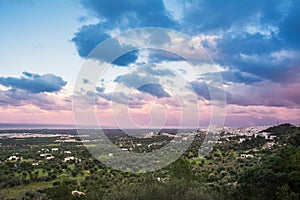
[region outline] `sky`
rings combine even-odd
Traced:
[[[300,124],[300,12],[300,0],[246,0],[242,1],[230,0],[207,1],[203,0],[109,0],[62,0],[0,0],[0,123],[74,124],[73,100],[77,101],[75,110],[82,115],[83,123],[89,124],[89,119],[84,113],[92,108],[99,123],[102,127],[130,126],[145,127],[207,126],[211,121],[214,96],[219,99],[224,93],[226,102],[215,101],[224,108],[225,125],[237,127],[246,126],[269,125],[288,122],[295,124]],[[155,37],[150,38],[153,45],[170,51],[148,48],[131,51],[110,62],[109,58],[114,54],[129,50],[143,42],[146,27],[156,28]],[[95,81],[81,75],[82,70],[86,64],[94,66],[97,71],[104,70],[102,75]],[[109,47],[97,52],[98,45],[111,38]],[[123,34],[127,32],[133,33],[138,27],[141,31],[136,34]],[[108,62],[110,67],[103,70]],[[80,86],[80,90],[76,90],[76,84]],[[179,34],[183,38],[176,38]],[[220,85],[219,74],[222,79]]]

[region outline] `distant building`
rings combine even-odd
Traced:
[[[53,155],[49,153],[43,153],[45,154],[40,154],[40,157],[44,158],[51,157]]]
[[[149,132],[145,134],[144,137],[145,138],[151,138],[155,135],[154,134],[153,132]]]
[[[73,156],[68,157],[64,158],[63,162],[67,162],[73,160],[75,160],[75,157]]]
[[[42,152],[49,152],[49,149],[41,149]]]
[[[47,160],[51,160],[54,159],[54,156],[50,156],[46,157]]]
[[[80,191],[75,190],[70,193],[74,196],[75,195],[81,196],[81,195],[85,196],[86,194],[85,193]]]
[[[81,162],[81,159],[79,159],[73,156],[68,157],[64,158],[63,162],[73,161],[77,162]]]
[[[14,155],[11,156],[7,159],[10,161],[16,161],[20,159],[20,158]]]
[[[253,158],[255,156],[252,154],[241,154],[240,157],[243,158]]]

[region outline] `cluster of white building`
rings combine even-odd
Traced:
[[[0,133],[0,138],[6,138],[10,139],[13,138],[21,139],[26,138],[45,138],[62,137],[69,137],[72,135],[58,134],[48,134],[32,133]]]

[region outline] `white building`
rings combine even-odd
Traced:
[[[10,161],[15,161],[20,159],[20,158],[14,155],[11,156],[7,159]]]
[[[47,160],[51,160],[54,159],[54,156],[50,156],[46,157]]]
[[[241,154],[240,157],[243,158],[253,158],[255,156],[252,154]]]

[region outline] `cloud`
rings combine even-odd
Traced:
[[[183,30],[189,33],[196,34],[200,32],[214,32],[227,30],[233,27],[238,27],[241,29],[247,23],[251,21],[259,14],[259,19],[261,23],[273,23],[281,18],[281,7],[283,2],[279,0],[268,0],[264,1],[254,0],[247,0],[238,2],[234,0],[223,1],[221,0],[214,1],[196,0],[182,0],[183,8],[183,17],[182,22]]]
[[[19,78],[11,77],[0,77],[0,84],[6,87],[9,87],[15,89],[21,89],[34,94],[46,92],[57,92],[61,90],[63,86],[64,86],[68,83],[61,78],[61,77],[51,74],[40,75],[27,72],[23,72],[24,77],[23,75]]]
[[[261,78],[248,73],[243,72],[236,70],[227,70],[219,72],[220,73],[223,80],[225,84],[239,83],[246,84],[251,84],[263,81],[263,79]],[[216,73],[206,73],[202,75],[204,77],[206,81],[208,80],[212,81],[216,81],[216,77],[218,77]]]
[[[88,84],[89,82],[89,80],[84,78],[82,79],[84,80],[82,80],[84,84]]]
[[[148,51],[149,55],[149,60],[154,63],[159,63],[163,61],[180,61],[184,59],[182,58],[181,57],[170,52],[165,51],[156,49],[157,50],[150,50]]]
[[[8,88],[0,91],[0,106],[5,108],[8,107],[24,107],[32,105],[39,108],[43,110],[70,110],[72,105],[68,102],[60,98],[60,97],[57,93],[68,83],[60,77],[52,74],[41,75],[28,72],[23,72],[23,76],[19,78],[11,77],[0,77],[0,84]]]
[[[256,0],[247,0],[239,2],[232,0],[227,1],[183,0],[179,1],[183,9],[181,15],[175,20],[165,7],[162,1],[119,1],[96,1],[88,0],[82,2],[83,7],[92,15],[98,19],[100,23],[83,26],[79,29],[72,40],[75,44],[81,57],[86,57],[96,45],[111,36],[123,31],[134,28],[151,26],[175,29],[185,33],[191,37],[189,41],[171,41],[170,36],[155,34],[151,41],[156,44],[165,44],[176,52],[182,52],[183,56],[194,63],[207,63],[204,57],[199,56],[199,51],[194,44],[202,44],[218,66],[222,69],[221,73],[226,87],[227,103],[236,106],[246,107],[253,106],[282,108],[284,107],[294,109],[300,106],[298,89],[300,77],[300,30],[298,25],[300,20],[300,2],[293,0],[268,0],[264,1]],[[148,67],[143,65],[136,68],[135,72],[119,76],[113,81],[119,83],[123,86],[140,91],[139,95],[149,95],[142,97],[170,97],[168,93],[163,88],[160,81],[174,76],[174,71],[157,67]],[[127,66],[134,62],[147,60],[154,63],[173,62],[184,60],[178,56],[159,50],[147,50],[147,55],[143,58],[141,52],[133,52],[114,64],[121,66]],[[189,89],[196,93],[202,99],[211,100],[211,96],[205,83],[194,77],[189,82]],[[123,46],[125,42],[114,40],[114,46],[109,49],[100,60],[109,60],[111,53],[121,50],[130,50],[132,46]],[[116,101],[125,103],[129,99],[119,92],[116,96]],[[207,73],[203,75],[207,81],[215,81],[215,73]],[[210,89],[218,95],[224,93],[221,88],[211,86]],[[103,98],[109,99],[112,94],[106,94],[102,88],[99,91]],[[136,107],[145,103],[136,99]],[[259,122],[259,118],[255,119],[250,117],[254,124]],[[190,48],[182,48],[189,44]],[[183,73],[188,71],[182,67]],[[270,117],[266,122],[275,118]],[[161,101],[170,98],[162,98]]]
[[[70,40],[75,43],[76,47],[77,47],[78,53],[81,57],[87,57],[90,52],[101,42],[110,37],[110,35],[109,34],[105,32],[105,28],[99,24],[94,25],[94,24],[90,25],[85,25],[81,27],[77,33],[75,33],[75,37]]]
[[[175,74],[172,70],[168,69],[164,68],[166,67],[161,67],[161,68],[158,66],[151,64],[147,64],[143,66],[139,66],[137,70],[139,72],[152,75],[157,76],[166,77],[164,76],[174,77],[175,75]]]
[[[253,0],[246,0],[241,2],[237,2],[233,0],[225,1],[213,1],[215,2],[196,0],[181,0],[183,8],[182,18],[180,22],[183,32],[187,33],[194,37],[200,34],[213,35],[218,38],[215,42],[215,46],[205,45],[212,54],[214,61],[219,64],[234,70],[247,73],[268,80],[281,83],[290,82],[295,82],[300,75],[299,70],[299,59],[300,41],[299,37],[300,31],[298,24],[300,17],[299,11],[300,7],[299,1],[291,1],[269,0],[265,1]],[[284,52],[288,52],[288,58],[286,54],[281,54],[281,58],[277,56],[274,56]]]
[[[282,41],[280,41],[280,39],[275,36],[267,36],[260,33],[253,34],[247,33],[236,34],[231,34],[225,35],[219,40],[218,44],[218,48],[220,48],[224,54],[230,55],[249,54],[247,55],[256,54],[265,54],[280,50],[283,46]]]
[[[138,88],[137,89],[142,92],[148,93],[159,98],[167,97],[171,97],[170,96],[163,88],[160,84],[154,83],[147,83],[143,85]]]
[[[224,88],[219,88],[213,85],[209,85],[209,87],[207,87],[207,85],[205,82],[201,81],[191,81],[189,84],[190,88],[199,96],[197,97],[202,97],[203,99],[211,101],[213,97],[214,98],[216,98],[212,100],[224,100],[224,92],[227,97],[227,98],[231,98],[231,94],[223,89]]]
[[[277,51],[265,54],[266,53],[258,54],[242,54],[226,55],[219,59],[223,59],[222,63],[234,70],[238,70],[261,78],[275,82],[283,83],[292,82],[297,82],[300,75],[299,70],[299,64],[300,60],[299,58],[300,52],[296,52],[283,50],[281,51]]]
[[[114,55],[122,55],[114,60],[113,60],[112,64],[120,66],[125,66],[133,62],[137,59],[138,55],[136,51],[131,51],[132,48],[127,46],[123,46],[115,39],[111,39],[110,47],[107,47],[107,51],[103,52],[94,52],[90,54],[94,48],[102,42],[110,37],[109,31],[106,28],[105,23],[103,24],[89,25],[85,25],[76,33],[74,39],[73,37],[71,41],[75,43],[76,47],[77,47],[78,53],[81,57],[87,58],[87,57],[108,62],[112,59]],[[125,54],[120,53],[130,51]]]
[[[154,82],[158,82],[158,78],[154,77],[155,76],[145,75],[140,75],[140,74],[136,72],[131,72],[133,73],[128,73],[124,75],[119,76],[115,78],[114,82],[123,83],[125,86],[133,88],[137,88],[145,84],[145,83]]]
[[[89,12],[101,21],[97,24],[85,25],[80,28],[71,41],[74,42],[81,57],[87,57],[92,50],[100,43],[111,36],[115,30],[127,30],[131,28],[146,27],[157,27],[174,28],[177,26],[177,22],[172,17],[168,10],[165,7],[162,0],[154,0],[150,2],[146,0],[134,1],[127,0],[121,1],[114,0],[110,1],[103,0],[99,1],[95,0],[86,0],[81,2],[81,3]],[[123,55],[113,62],[114,65],[125,66],[136,61],[137,57],[138,57],[137,52],[131,52]],[[115,44],[107,50],[107,53],[113,53],[117,55],[116,51],[120,51],[119,49],[125,48],[115,40]],[[153,38],[153,42],[157,42],[162,38]],[[106,59],[101,57],[100,59],[106,61]]]
[[[160,27],[173,28],[177,26],[176,21],[172,17],[168,10],[166,9],[164,4],[162,0],[153,0],[150,2],[147,0],[141,0],[137,1],[125,0],[121,1],[117,0],[105,1],[107,0],[86,0],[82,1],[82,5],[90,11],[94,16],[107,22],[114,27],[124,28],[149,27]]]
[[[129,96],[129,95],[122,92],[104,93],[99,92],[97,95],[98,95],[99,99],[98,98],[96,104],[103,103],[101,104],[106,103],[108,106],[108,102],[113,102],[118,104],[122,104],[127,106],[130,108],[142,108],[147,102],[143,99],[145,98],[138,95],[133,96]]]
[[[240,83],[229,85],[229,87],[225,88],[226,99],[227,105],[250,106],[258,106],[275,107],[296,108],[300,108],[300,95],[297,89],[300,87],[299,83],[290,84],[282,85],[268,81],[261,81],[253,84],[249,84],[247,85]],[[215,98],[221,98],[221,95],[225,92],[220,89],[210,84],[210,92],[205,82],[197,81],[190,82],[191,89],[197,94],[200,99],[211,101],[212,96],[211,93],[213,92]]]
[[[291,1],[269,0],[265,1],[253,0],[246,0],[242,2],[237,2],[233,0],[212,2],[199,0],[184,0],[180,1],[182,8],[183,6],[182,17],[176,21],[165,7],[162,1],[157,0],[149,2],[145,0],[139,1],[124,1],[120,2],[112,1],[100,1],[88,0],[81,3],[89,12],[101,21],[97,24],[84,26],[77,32],[72,40],[76,45],[81,56],[86,57],[88,54],[98,43],[111,36],[113,32],[124,31],[132,28],[149,26],[169,28],[180,30],[194,37],[201,35],[210,35],[219,38],[216,42],[216,46],[218,53],[213,59],[220,64],[238,71],[250,73],[262,78],[274,81],[283,81],[272,78],[283,72],[286,65],[295,67],[295,63],[299,63],[295,56],[286,62],[269,64],[264,62],[265,60],[272,59],[272,54],[282,51],[299,51],[300,44],[298,23],[300,19],[299,9],[300,5],[299,1]],[[160,62],[166,60],[177,60],[181,58],[164,52],[153,52],[149,51],[149,57],[152,62]],[[125,66],[136,61],[137,55],[129,54],[127,58],[122,58],[123,62],[116,62],[117,65]],[[258,56],[262,59],[255,62],[245,59],[245,57]],[[154,41],[166,40],[166,36],[154,37]]]
[[[96,91],[100,93],[101,93],[106,89],[103,87],[96,87]]]
[[[139,67],[136,72],[134,72],[119,76],[113,81],[115,82],[122,83],[127,87],[136,89],[141,92],[151,94],[151,95],[159,98],[166,97],[170,97],[170,93],[169,95],[164,89],[160,83],[160,78],[158,77],[175,77],[175,75],[171,70],[163,68],[160,68],[154,65],[144,65],[146,66]]]
[[[275,83],[268,81],[260,82],[250,85],[244,85],[238,84],[232,85],[227,89],[230,94],[227,100],[229,104],[233,104],[243,106],[259,106],[278,107],[295,108],[299,108],[300,104],[300,95],[297,88],[299,88],[299,83],[294,83],[283,85]]]
[[[298,49],[300,48],[300,36],[299,38],[300,32],[299,23],[300,19],[300,15],[299,11],[300,7],[300,2],[296,0],[292,1],[290,1],[289,9],[286,11],[286,15],[279,25],[279,36],[284,39],[285,42],[292,47]]]
[[[11,89],[9,90],[0,90],[0,107],[18,107],[32,105],[37,107],[43,110],[70,110],[71,106],[70,102],[63,101],[60,101],[60,99],[56,94],[55,96],[44,93],[30,93],[24,90],[18,89]]]
[[[283,122],[296,123],[296,125],[299,121],[299,109],[293,109],[282,107],[276,107],[254,106],[241,106],[231,105],[227,107],[227,112],[226,123],[224,123],[228,126],[236,126],[240,127],[242,122],[244,127],[245,126],[270,125],[275,125],[278,123],[285,123]]]

